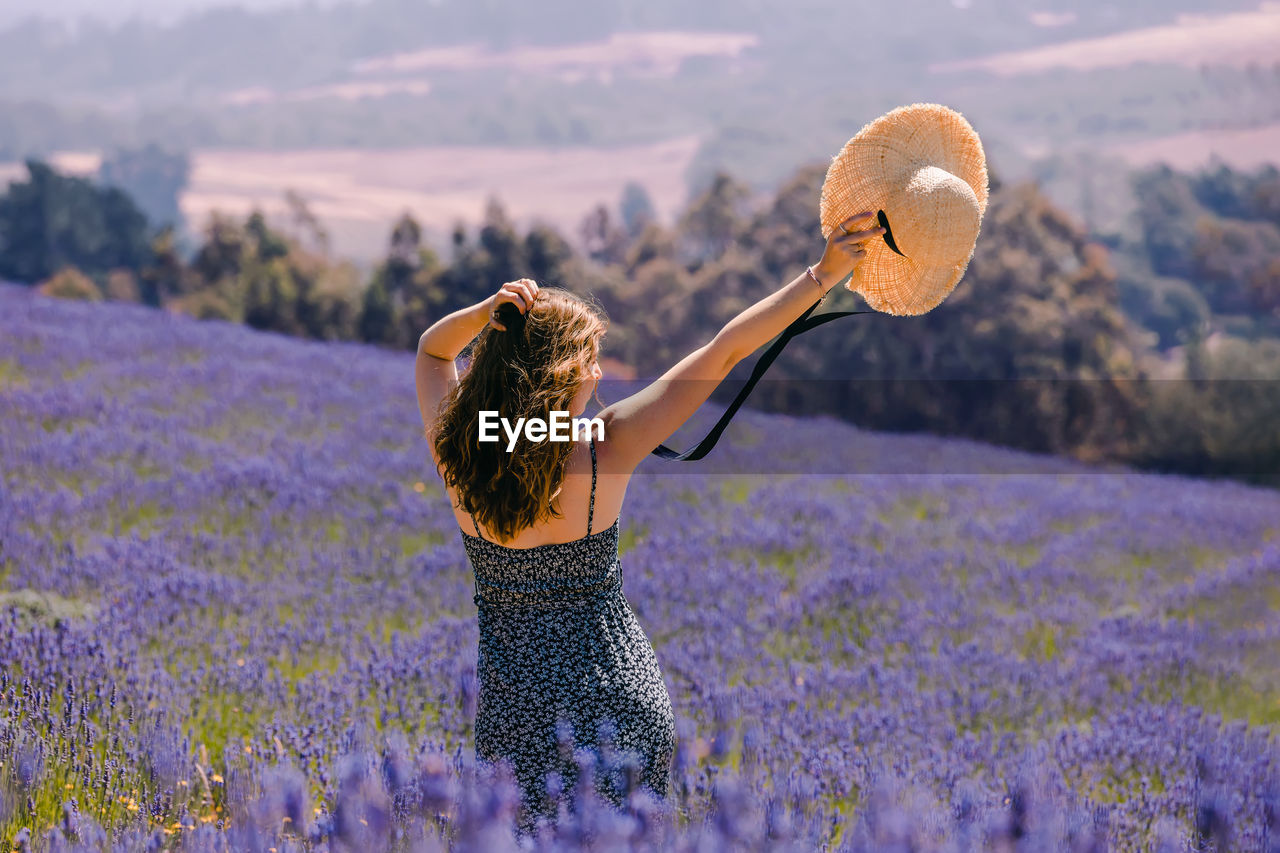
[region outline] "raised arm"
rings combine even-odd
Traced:
[[[655,448],[669,438],[693,414],[736,364],[779,334],[821,296],[847,278],[865,253],[861,243],[884,233],[880,226],[860,231],[851,230],[874,216],[869,212],[850,217],[831,233],[821,260],[814,267],[819,285],[806,272],[730,320],[709,343],[695,350],[643,390],[607,407],[599,415],[604,423],[612,474],[630,472]]]
[[[512,302],[525,311],[537,295],[538,285],[529,278],[503,284],[497,293],[474,305],[460,309],[438,320],[422,334],[419,341],[415,366],[415,380],[420,411],[425,431],[430,429],[440,402],[458,380],[455,359],[487,324],[499,329],[505,329],[492,313],[501,303]],[[433,457],[435,452],[432,444],[431,449]]]

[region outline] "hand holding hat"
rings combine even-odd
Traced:
[[[864,249],[844,273],[851,276],[845,287],[862,295],[874,310],[897,315],[921,315],[939,304],[961,280],[973,253],[988,198],[988,179],[984,152],[976,130],[957,112],[939,104],[913,104],[895,109],[864,126],[843,148],[830,165],[822,189],[820,205],[821,226],[830,243],[822,261],[835,264],[826,268],[833,276],[840,272],[841,253],[832,253],[832,237],[840,246],[856,240]],[[851,228],[850,216],[873,210],[882,238],[844,238],[841,225]],[[859,232],[868,230],[866,221],[858,223]]]
[[[821,261],[808,272],[819,277],[823,292],[848,276],[847,289],[861,294],[873,310],[898,315],[921,315],[939,304],[961,279],[972,256],[987,201],[988,183],[985,156],[977,133],[959,113],[937,104],[915,104],[898,108],[869,123],[850,139],[828,169],[820,199],[820,221],[827,246]],[[757,362],[748,380],[709,434],[693,448],[682,453],[660,444],[652,453],[671,461],[695,461],[704,457],[713,447],[754,386],[792,338],[836,319],[868,311],[837,311],[812,315],[821,298],[789,325]]]
[[[822,282],[832,286],[848,277],[867,254],[866,243],[885,234],[887,230],[879,225],[874,212],[865,211],[849,217],[830,230],[822,259],[814,267],[815,272]]]

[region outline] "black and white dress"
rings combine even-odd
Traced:
[[[557,804],[546,796],[546,773],[558,770],[566,794],[576,785],[577,773],[571,750],[559,750],[556,723],[563,719],[572,726],[573,747],[598,750],[599,727],[606,719],[612,723],[615,755],[630,751],[640,770],[638,781],[660,797],[667,796],[675,733],[672,705],[653,648],[624,595],[618,547],[619,523],[591,534],[596,480],[596,447],[591,439],[592,485],[586,537],[574,541],[514,549],[462,531],[464,545],[475,574],[479,629],[478,682],[475,737],[476,759],[493,763],[510,760],[522,791],[521,829],[528,832],[539,813],[554,820]],[[597,791],[620,806],[617,790],[602,772],[597,777]]]

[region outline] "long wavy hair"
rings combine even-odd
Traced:
[[[486,324],[474,346],[470,365],[441,403],[434,425],[434,445],[445,483],[455,489],[461,506],[501,540],[510,540],[520,531],[550,517],[564,517],[552,505],[564,482],[566,463],[575,445],[560,441],[522,442],[518,450],[508,453],[505,431],[498,442],[478,442],[480,410],[497,411],[513,425],[519,417],[549,419],[551,410],[568,410],[590,373],[608,323],[601,308],[560,287],[544,286],[526,314],[506,302],[497,311],[505,332]]]

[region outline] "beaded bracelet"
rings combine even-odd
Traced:
[[[817,285],[822,292],[822,296],[818,303],[820,306],[825,299],[829,291],[823,287],[822,283],[819,280],[813,270],[812,264],[807,269],[807,274]]]

